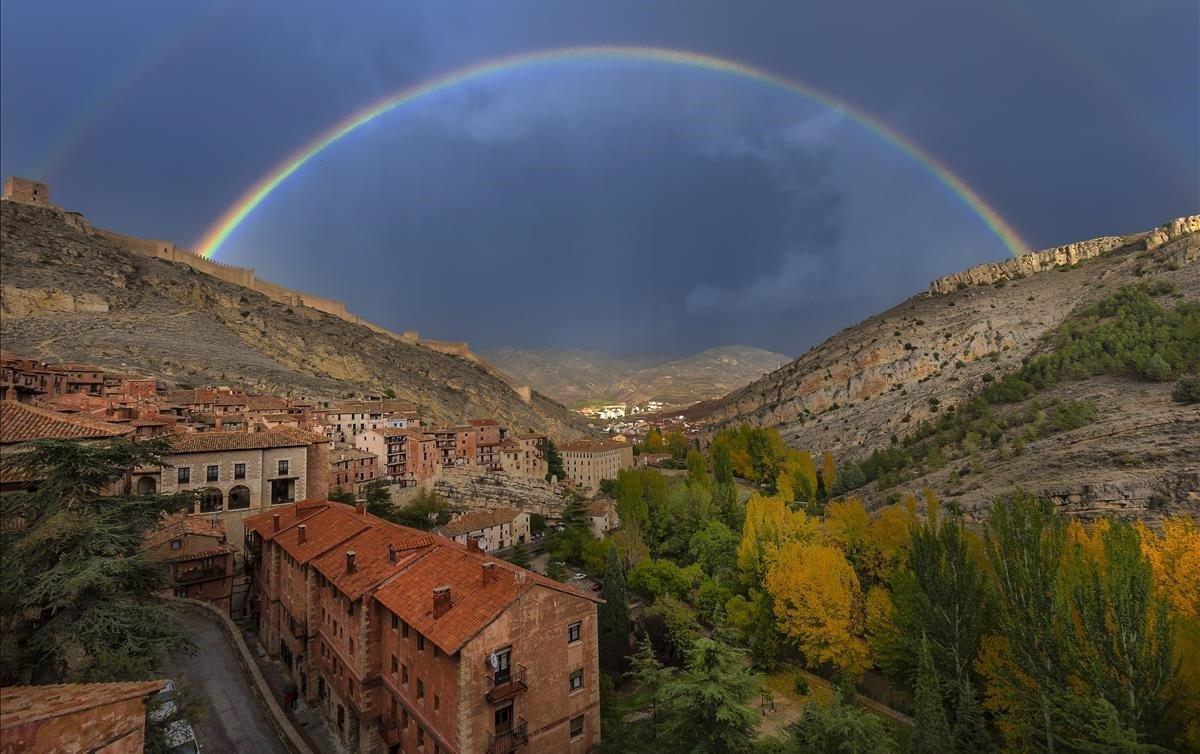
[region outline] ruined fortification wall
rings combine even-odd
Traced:
[[[95,227],[94,232],[118,245],[133,251],[164,260],[185,264],[199,271],[230,283],[257,290],[257,281],[255,272],[252,268],[237,267],[201,257],[168,241],[138,238]]]

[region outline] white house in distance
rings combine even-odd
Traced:
[[[597,538],[603,538],[607,533],[620,528],[620,521],[614,500],[595,500],[588,506],[588,512],[592,534]]]
[[[469,512],[457,517],[438,529],[437,533],[466,545],[472,540],[477,540],[480,549],[486,552],[492,552],[510,547],[518,543],[528,543],[530,539],[530,515],[524,512],[506,509],[485,510]]]

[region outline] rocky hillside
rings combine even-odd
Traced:
[[[780,369],[720,399],[693,408],[691,416],[717,427],[744,423],[777,428],[792,447],[832,451],[840,461],[861,461],[903,437],[924,421],[979,394],[983,387],[1051,348],[1045,336],[1077,312],[1127,284],[1152,283],[1174,293],[1157,298],[1166,307],[1200,299],[1200,215],[1136,235],[1087,241],[974,268],[933,282],[929,291],[846,329]],[[1200,512],[1200,408],[1171,401],[1172,384],[1106,374],[1088,379],[1065,380],[1038,394],[1038,400],[1087,401],[1096,407],[1096,419],[1083,427],[1031,442],[1022,454],[983,453],[969,470],[955,464],[905,482],[905,490],[927,485],[971,508],[1015,484],[1050,495],[1065,506],[1082,513],[1186,506]],[[897,491],[869,484],[862,492],[880,499]]]
[[[590,400],[608,400],[638,404],[651,399],[681,405],[718,397],[747,384],[788,361],[788,357],[762,349],[745,346],[726,346],[706,350],[686,358],[673,360],[662,356],[619,357],[593,351],[545,349],[541,350],[501,349],[487,355],[490,360],[519,381],[527,382],[543,392],[569,405]]]
[[[516,428],[530,428],[569,438],[582,434],[577,415],[538,393],[526,404],[505,380],[481,364],[410,344],[306,307],[289,307],[246,288],[227,283],[182,265],[130,252],[97,235],[73,213],[0,201],[0,313],[0,335],[6,350],[47,360],[95,362],[109,369],[143,372],[171,384],[214,384],[243,386],[257,391],[294,394],[319,399],[395,391],[397,398],[414,402],[430,420],[450,422],[476,416],[494,417]]]

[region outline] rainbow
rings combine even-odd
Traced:
[[[684,66],[732,74],[804,96],[843,113],[897,147],[932,173],[978,215],[1014,256],[1029,250],[1015,230],[974,191],[951,171],[914,143],[873,117],[851,105],[804,84],[741,62],[694,52],[654,47],[628,46],[587,46],[543,50],[520,54],[459,69],[423,83],[403,89],[350,115],[297,150],[245,192],[209,229],[197,244],[198,253],[210,259],[248,215],[282,183],[325,149],[366,124],[393,110],[438,92],[472,80],[527,66],[572,60],[599,59],[639,60]]]

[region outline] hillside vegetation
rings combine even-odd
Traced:
[[[493,417],[519,429],[545,430],[569,438],[581,434],[577,415],[538,393],[526,404],[504,379],[479,363],[412,345],[306,307],[288,307],[249,289],[221,281],[186,266],[130,252],[91,232],[70,213],[4,201],[0,206],[0,268],[3,280],[0,328],[5,350],[46,360],[93,362],[115,371],[136,371],[162,379],[165,384],[230,385],[265,392],[301,395],[313,398],[340,398],[393,391],[397,398],[415,403],[429,420],[451,422],[473,417]]]

